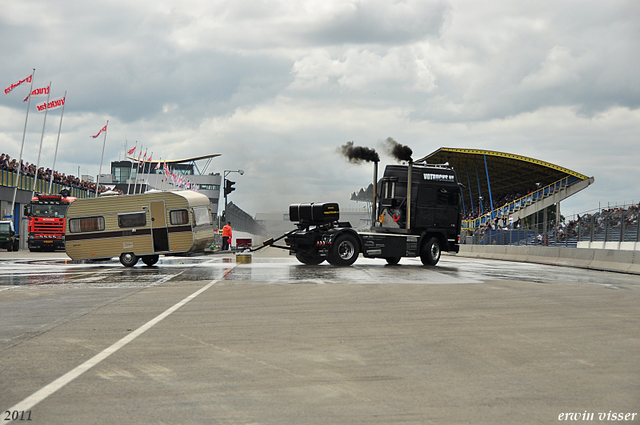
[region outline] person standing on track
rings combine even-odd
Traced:
[[[230,250],[230,248],[232,241],[232,232],[231,223],[227,221],[227,224],[223,227],[222,232],[222,251]]]

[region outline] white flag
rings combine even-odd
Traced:
[[[50,91],[50,86],[45,86],[47,87],[37,88],[32,90],[31,94],[27,96],[24,100],[25,103],[29,98],[29,96],[33,97],[37,97],[48,96]]]
[[[36,104],[36,108],[38,112],[43,112],[46,110],[50,110],[59,108],[63,106],[64,106],[65,101],[66,97],[61,97],[49,101],[48,104],[46,101],[39,104]]]

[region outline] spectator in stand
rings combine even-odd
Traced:
[[[38,178],[48,181],[53,174],[53,181],[55,183],[90,191],[95,191],[96,185],[95,183],[84,181],[72,175],[67,176],[63,173],[61,174],[54,170],[47,168],[46,170],[42,167],[40,167],[38,173]],[[35,177],[36,173],[36,168],[35,164],[30,164],[24,161],[20,163],[14,159],[13,159],[7,154],[3,153],[0,156],[0,169],[15,172],[20,170],[23,175]],[[105,189],[100,185],[97,193],[100,193]]]

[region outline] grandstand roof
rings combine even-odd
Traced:
[[[168,160],[164,160],[160,159],[156,160],[149,160],[138,158],[131,156],[126,157],[137,162],[142,162],[152,164],[162,163],[171,164],[176,164],[212,158],[217,157],[222,155],[220,154],[209,154],[205,155],[180,159]]]
[[[459,180],[467,188],[464,195],[468,197],[469,188],[475,200],[478,195],[478,185],[484,198],[488,198],[487,173],[493,197],[516,192],[524,194],[537,188],[549,185],[567,177],[573,177],[578,180],[586,180],[587,176],[557,165],[543,161],[515,154],[486,150],[449,148],[443,147],[434,152],[414,162],[426,161],[431,164],[440,164],[447,163],[455,169]]]

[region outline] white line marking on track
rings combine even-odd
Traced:
[[[236,266],[235,262],[228,270],[226,270],[221,278],[210,282],[203,287],[174,305],[165,311],[112,345],[88,360],[31,395],[10,408],[2,411],[29,411],[36,405],[65,386],[66,385],[110,356],[128,344],[160,322],[177,310],[217,283],[230,273]],[[7,421],[3,424],[8,424],[13,421]]]

